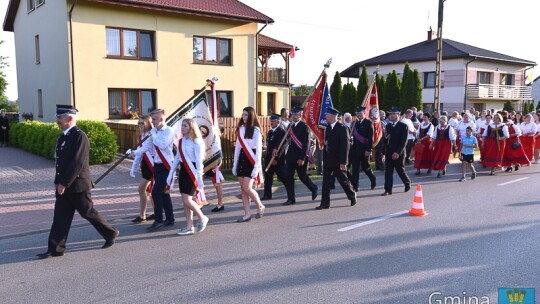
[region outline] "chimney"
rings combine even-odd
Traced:
[[[430,28],[427,33],[428,35],[427,40],[429,41],[434,40],[437,36],[437,35],[436,31],[433,31],[430,25]]]

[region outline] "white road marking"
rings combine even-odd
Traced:
[[[343,232],[358,228],[364,226],[371,224],[398,216],[409,212],[408,210],[404,210],[399,212],[391,214],[386,215],[375,219],[363,222],[349,226],[339,229],[338,230],[338,231]]]
[[[503,186],[517,182],[527,179],[528,179],[528,177],[525,177],[511,181],[499,184],[497,185],[499,186]]]

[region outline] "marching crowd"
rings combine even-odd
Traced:
[[[273,114],[270,118],[271,129],[263,135],[254,108],[245,107],[238,122],[232,172],[239,180],[244,214],[236,221],[242,223],[252,220],[251,203],[256,205],[255,219],[263,218],[265,210],[263,201],[272,199],[272,185],[274,174],[284,184],[287,194],[286,206],[296,204],[294,175],[311,191],[313,201],[319,196],[319,190],[307,173],[310,160],[319,159],[318,170],[323,176],[320,204],[314,209],[321,210],[330,208],[330,192],[337,180],[353,207],[357,203],[360,170],[367,175],[372,190],[376,187],[376,179],[369,162],[374,157],[376,169],[385,170],[384,196],[392,194],[394,169],[408,192],[412,184],[404,167],[413,163],[418,176],[423,168],[429,173],[436,169],[438,178],[445,175],[450,155],[458,155],[462,163],[462,181],[466,180],[465,169],[469,168],[473,180],[476,176],[474,165],[474,149],[478,147],[482,166],[491,168],[491,176],[498,167],[510,172],[532,162],[539,163],[540,145],[540,119],[537,113],[515,113],[488,111],[477,112],[471,109],[462,113],[454,112],[449,117],[444,113],[423,113],[413,108],[407,110],[400,120],[401,111],[394,106],[387,114],[376,109],[368,115],[364,107],[357,107],[355,120],[348,112],[343,115],[335,108],[327,107],[324,140],[319,158],[312,155],[316,149],[308,127],[302,119],[302,107],[293,107],[289,118],[287,109],[282,109],[281,115]],[[139,146],[133,151],[126,152],[135,156],[130,175],[134,177],[139,167],[143,176],[138,188],[140,199],[140,214],[132,221],[137,224],[150,220],[155,220],[146,230],[155,231],[175,223],[170,191],[174,191],[175,175],[179,167],[177,181],[185,216],[185,226],[178,231],[178,236],[204,232],[209,220],[196,201],[204,201],[204,175],[211,177],[218,196],[218,204],[211,212],[223,212],[223,193],[220,182],[223,178],[218,168],[204,173],[205,146],[201,132],[207,132],[192,119],[182,119],[180,130],[174,130],[165,123],[165,111],[158,109],[139,119]],[[94,208],[90,197],[91,181],[88,172],[88,140],[85,134],[76,127],[76,108],[59,105],[57,109],[57,123],[64,133],[57,141],[55,182],[57,202],[50,234],[48,251],[37,256],[43,258],[63,256],[68,233],[75,210],[92,223],[105,239],[104,249],[112,246],[119,232],[102,218]],[[148,199],[153,203],[154,214],[146,217]],[[253,186],[264,185],[264,195],[260,198]],[[266,142],[266,151],[263,159],[263,136]],[[220,144],[219,131],[215,129],[217,144]],[[194,214],[199,219],[194,224]]]

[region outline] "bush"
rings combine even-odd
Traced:
[[[27,121],[20,123],[14,123],[10,125],[10,142],[13,146],[21,148],[31,153],[45,157],[49,159],[54,159],[56,141],[61,132],[55,123],[46,123],[34,121]],[[89,161],[91,165],[109,163],[115,159],[118,149],[116,136],[105,123],[93,121],[77,121],[78,127],[86,133],[89,139],[90,144]]]

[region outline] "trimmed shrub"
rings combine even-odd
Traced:
[[[45,157],[49,159],[54,159],[56,141],[61,132],[55,123],[46,123],[35,121],[27,121],[25,122],[10,124],[10,142],[13,146],[21,148],[31,153]],[[89,161],[91,165],[109,163],[115,159],[118,149],[116,136],[104,122],[86,121],[82,120],[77,122],[77,126],[87,134],[90,144]]]

